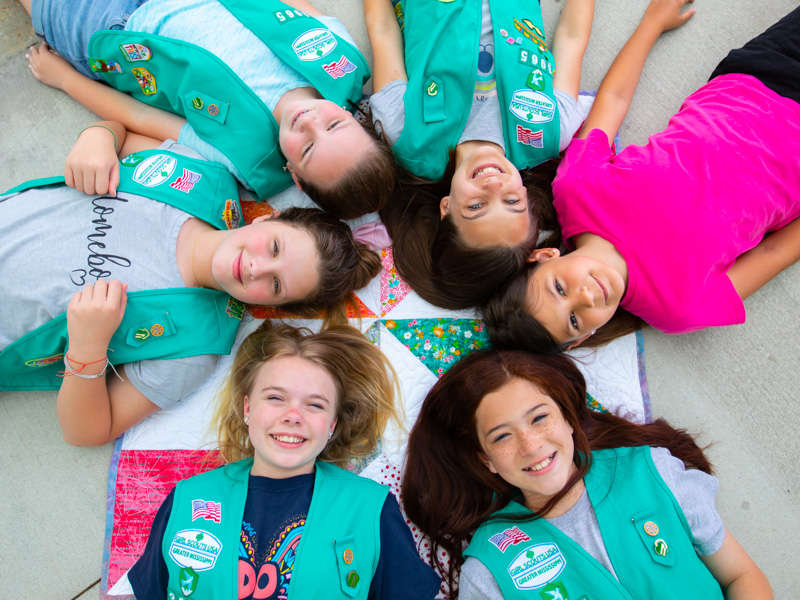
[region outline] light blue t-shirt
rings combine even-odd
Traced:
[[[287,65],[266,45],[217,0],[150,0],[133,13],[125,26],[126,30],[150,33],[195,44],[210,52],[220,59],[244,81],[271,111],[286,92],[301,87],[313,87],[299,72]],[[178,142],[199,151],[206,159],[222,163],[238,180],[243,181],[241,175],[227,158],[217,149],[200,138],[188,123],[182,127]],[[338,19],[326,16],[317,19],[338,35],[355,46],[355,42]]]

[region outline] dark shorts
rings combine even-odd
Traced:
[[[32,0],[31,12],[33,28],[37,35],[45,41],[80,72],[94,79],[101,79],[88,67],[88,44],[92,34],[101,29],[123,29],[129,17],[145,0]]]
[[[720,75],[735,73],[752,75],[778,94],[800,103],[800,8],[797,8],[761,34],[739,49],[733,50],[720,62],[708,80]]]

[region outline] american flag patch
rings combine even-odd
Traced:
[[[201,518],[208,520],[212,520],[217,523],[220,523],[221,519],[221,503],[216,503],[212,501],[198,500],[192,500],[192,521]]]
[[[539,148],[543,148],[543,131],[540,130],[535,132],[529,129],[524,128],[517,124],[516,130],[517,138],[517,142]]]
[[[515,526],[500,533],[496,534],[488,540],[503,552],[511,545],[515,545],[522,542],[530,540],[529,536]]]
[[[336,79],[345,75],[355,70],[356,66],[345,57],[342,55],[338,61],[327,64],[323,64],[322,67],[330,76]]]
[[[202,175],[191,171],[183,167],[183,174],[177,178],[174,182],[170,183],[170,187],[183,192],[188,193],[194,186],[201,179]]]

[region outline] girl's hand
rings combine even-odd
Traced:
[[[115,146],[115,139],[113,134],[103,127],[90,127],[82,132],[66,159],[65,168],[65,181],[67,185],[87,194],[115,194],[120,179],[118,158]]]
[[[67,322],[69,342],[69,357],[76,361],[85,362],[96,361],[106,355],[109,342],[121,323],[127,303],[127,285],[114,280],[107,282],[100,278],[95,285],[88,285],[72,297],[67,308]],[[104,364],[98,363],[98,369]]]
[[[26,56],[28,60],[30,70],[35,78],[39,81],[49,86],[59,89],[64,89],[64,81],[70,75],[77,72],[71,64],[50,48],[47,44],[43,42],[37,46],[31,46]]]
[[[681,14],[681,10],[685,4],[695,1],[693,0],[651,0],[641,22],[648,22],[658,26],[661,33],[679,27],[689,20],[696,12],[695,8],[688,9]]]

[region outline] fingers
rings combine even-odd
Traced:
[[[116,160],[112,167],[110,175],[108,188],[107,193],[116,196],[117,188],[119,184],[120,178],[120,173],[119,164]]]

